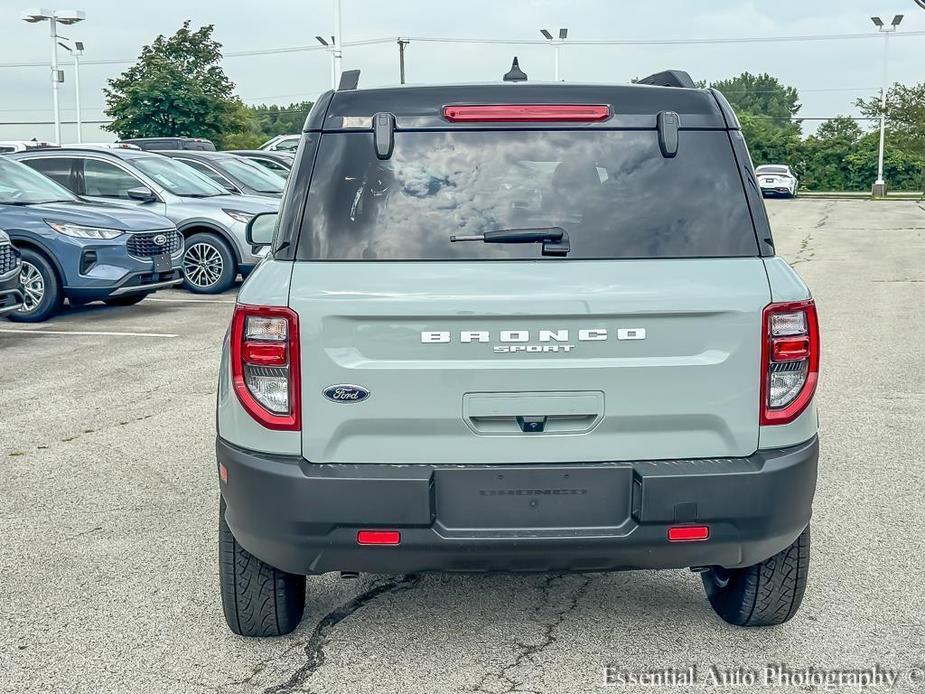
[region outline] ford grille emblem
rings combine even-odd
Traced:
[[[361,402],[367,399],[370,395],[369,391],[361,386],[350,384],[338,384],[327,387],[322,391],[325,398],[333,402],[344,403],[352,403]]]
[[[152,242],[156,245],[163,246],[167,244],[167,239],[166,235],[162,234],[158,234],[152,238]]]

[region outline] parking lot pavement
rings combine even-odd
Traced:
[[[764,630],[739,630],[719,621],[706,603],[698,576],[682,571],[592,575],[364,577],[352,582],[332,576],[310,579],[305,619],[295,634],[275,640],[245,640],[229,634],[222,619],[216,572],[217,487],[213,454],[215,381],[219,350],[234,294],[207,299],[176,291],[163,292],[133,308],[84,307],[40,325],[0,324],[0,691],[81,693],[316,692],[590,692],[601,687],[605,664],[631,671],[668,667],[760,668],[774,662],[794,668],[907,668],[925,660],[925,499],[925,417],[925,369],[921,363],[925,338],[925,207],[915,202],[799,200],[768,201],[780,253],[794,263],[817,297],[823,330],[823,374],[820,392],[822,454],[813,528],[813,563],[804,607],[788,625]],[[903,679],[894,691],[922,691]],[[711,689],[741,693],[741,685]]]

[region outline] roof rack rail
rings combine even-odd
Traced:
[[[338,90],[353,90],[357,89],[360,74],[360,70],[348,70],[342,72],[338,86]]]
[[[655,73],[639,80],[635,83],[649,85],[660,86],[686,88],[694,88],[695,84],[687,71],[677,70],[667,70],[661,72]]]

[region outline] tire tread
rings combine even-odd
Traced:
[[[225,506],[223,499],[220,503],[219,534],[219,570],[223,610],[228,627],[236,634],[255,637],[278,636],[289,633],[297,627],[303,614],[305,594],[305,576],[290,574],[270,566],[245,550],[234,538],[224,518]]]
[[[808,526],[792,544],[775,555],[755,565],[731,571],[728,585],[721,587],[715,585],[711,571],[703,574],[703,580],[710,603],[719,616],[728,622],[741,626],[767,626],[781,624],[791,619],[800,607],[807,586],[810,551],[810,532]]]

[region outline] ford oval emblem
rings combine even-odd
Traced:
[[[156,245],[163,246],[167,244],[167,239],[166,235],[162,234],[158,234],[152,238],[152,242]]]
[[[327,387],[322,391],[325,398],[333,402],[344,403],[355,403],[364,401],[370,396],[370,392],[364,387],[352,384],[338,384]]]

